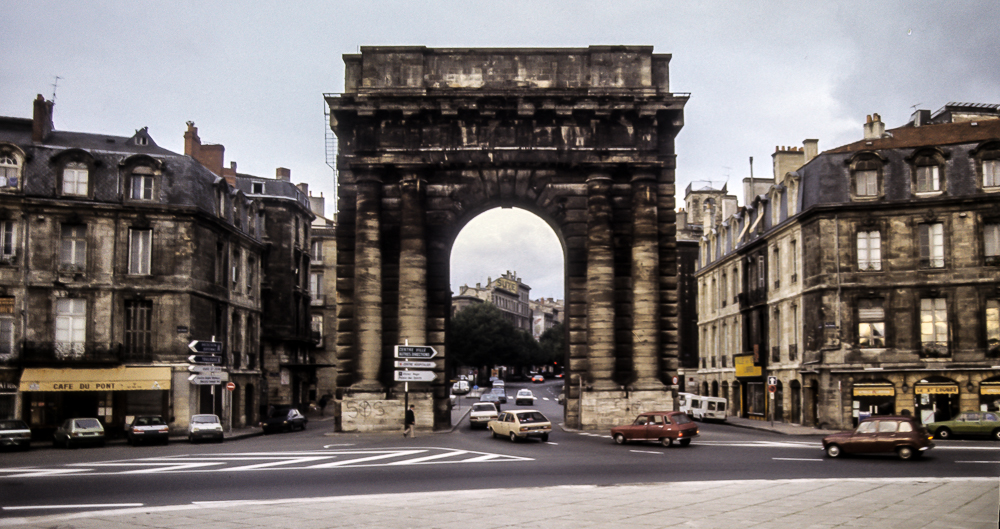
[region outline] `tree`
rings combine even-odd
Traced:
[[[503,316],[499,308],[489,303],[480,303],[468,307],[458,312],[452,320],[447,342],[449,356],[458,364],[478,367],[485,366],[513,364],[517,357],[519,346],[516,330]]]
[[[550,365],[553,363],[562,363],[565,356],[565,340],[564,327],[562,321],[543,332],[539,340],[539,346],[541,353],[541,364]]]

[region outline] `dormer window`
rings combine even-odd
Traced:
[[[18,159],[12,155],[2,154],[0,157],[0,188],[16,188],[18,185],[20,166]]]
[[[133,200],[153,200],[154,196],[154,173],[152,169],[146,166],[138,166],[133,169],[130,176],[130,198]]]
[[[913,178],[912,184],[916,194],[939,194],[945,187],[944,183],[945,177],[942,169],[943,161],[937,153],[928,153],[924,154],[919,154],[913,158],[912,163]]]
[[[868,153],[862,155],[851,163],[850,170],[852,196],[854,200],[867,200],[878,199],[881,195],[883,161],[873,154]]]
[[[64,167],[62,174],[62,189],[64,195],[88,196],[88,183],[89,171],[87,165],[81,162],[69,162]]]
[[[982,161],[983,181],[983,187],[1000,187],[1000,159],[988,159]]]

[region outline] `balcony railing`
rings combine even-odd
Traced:
[[[27,341],[22,351],[22,361],[27,364],[120,364],[122,360],[122,349],[120,344],[116,344],[100,342],[41,342]]]

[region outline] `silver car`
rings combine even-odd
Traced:
[[[188,439],[192,443],[208,439],[222,443],[224,439],[223,429],[219,417],[213,414],[200,414],[192,416],[188,428]]]
[[[31,433],[29,426],[22,420],[11,419],[9,420],[0,420],[0,447],[13,447],[25,450],[30,449]]]
[[[104,446],[106,441],[104,428],[98,419],[94,418],[77,418],[73,419],[68,419],[54,431],[53,446],[63,446],[67,448],[72,448],[83,445],[88,444],[100,446]]]

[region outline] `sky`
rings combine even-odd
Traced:
[[[0,23],[0,116],[30,117],[36,93],[55,100],[54,125],[60,130],[129,136],[144,126],[159,146],[182,153],[185,122],[194,121],[204,143],[222,144],[241,173],[273,177],[278,166],[290,168],[293,182],[308,182],[311,193],[326,197],[327,217],[335,215],[335,177],[325,158],[326,122],[323,94],[343,92],[343,56],[367,45],[422,45],[430,47],[577,47],[620,44],[653,45],[655,53],[670,53],[671,91],[692,94],[685,108],[685,124],[676,140],[678,205],[688,183],[709,181],[739,195],[753,156],[755,176],[771,175],[770,156],[777,146],[801,146],[804,139],[818,138],[821,151],[861,139],[865,116],[878,112],[889,129],[905,124],[915,109],[937,110],[950,101],[1000,104],[1000,2],[828,1],[503,1],[298,1],[52,2],[5,2]],[[563,254],[556,235],[538,218],[517,209],[486,212],[463,229],[452,253],[452,290],[512,271],[531,287],[531,298],[563,298]]]

